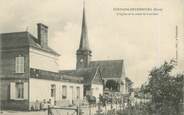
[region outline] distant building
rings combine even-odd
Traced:
[[[48,27],[44,25],[39,23],[38,26],[38,38],[34,37],[34,36],[27,32],[23,32],[5,33],[0,34],[1,47],[0,50],[1,57],[0,66],[0,97],[1,109],[7,109],[26,110],[34,108],[36,103],[45,101],[47,102],[49,101],[52,105],[57,104],[63,103],[67,101],[70,103],[74,103],[78,100],[83,99],[83,78],[79,77],[62,75],[61,77],[59,74],[59,66],[57,62],[58,60],[59,54],[52,49],[48,45]]]

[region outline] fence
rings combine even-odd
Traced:
[[[48,115],[115,115],[115,111],[117,110],[121,110],[120,106],[118,106],[114,105],[113,109],[110,104],[104,107],[99,105],[91,105],[85,106],[65,107],[48,107]]]
[[[80,110],[78,106],[76,107],[50,107],[49,105],[48,110],[48,115],[62,115],[60,114],[65,115],[80,115]]]

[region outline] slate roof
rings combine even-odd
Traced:
[[[95,76],[98,71],[99,68],[97,67],[93,67],[95,68],[88,68],[73,70],[61,70],[60,73],[62,75],[67,75],[79,77],[83,77],[84,81],[85,86],[86,85],[90,85],[93,80],[94,80]]]
[[[49,47],[45,48],[41,47],[38,43],[38,39],[28,32],[24,31],[26,32],[18,32],[6,33],[2,33],[0,34],[1,46],[2,49],[14,48],[27,47],[33,47],[39,50],[41,50],[58,56],[60,55],[48,46]]]
[[[124,65],[124,61],[122,60],[99,60],[97,61],[91,61],[89,65],[89,67],[95,67],[99,66],[100,68],[101,74],[103,79],[104,78],[122,78],[120,77],[125,76],[125,72],[124,68],[125,70]]]
[[[61,69],[60,74],[67,75],[82,77],[81,76],[84,78],[84,84],[89,85],[87,84],[91,84],[91,83],[94,78],[96,73],[99,72],[100,72],[100,76],[103,78],[121,78],[123,76],[125,77],[124,65],[124,61],[122,60],[102,60],[98,61],[91,61],[88,68],[84,68],[73,70],[62,70]]]

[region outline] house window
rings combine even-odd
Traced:
[[[18,73],[24,73],[24,57],[22,56],[18,56],[17,58],[16,56],[15,63],[15,72]]]
[[[67,97],[67,87],[66,86],[62,86],[62,99],[66,99]]]
[[[80,87],[78,87],[76,88],[77,92],[77,99],[81,98],[80,97]]]
[[[23,82],[19,82],[21,83],[16,83],[16,98],[18,99],[22,99],[24,96],[24,89]]]
[[[57,85],[53,84],[51,86],[51,97],[56,97],[56,86]]]
[[[71,96],[72,94],[72,101],[74,98],[74,90],[73,86],[70,86]]]
[[[22,99],[28,99],[28,83],[26,82],[11,82],[10,85],[10,99],[16,100],[17,98],[17,100]]]

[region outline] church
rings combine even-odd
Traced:
[[[92,52],[89,46],[88,35],[88,30],[86,20],[85,12],[85,8],[84,6],[83,11],[82,24],[80,42],[79,47],[76,52],[76,69],[72,70],[60,70],[60,74],[62,75],[66,75],[82,77],[84,78],[84,96],[87,95],[92,95],[98,98],[99,94],[103,94],[107,92],[118,92],[121,94],[128,94],[128,87],[126,84],[126,77],[127,79],[125,72],[124,60],[123,59],[117,60],[96,60],[94,61],[90,58],[92,58]],[[102,89],[102,87],[100,87],[100,84],[103,84],[103,90],[99,91],[99,89]],[[113,82],[115,84],[114,88],[111,83]],[[94,85],[99,87],[101,88],[94,88]]]

